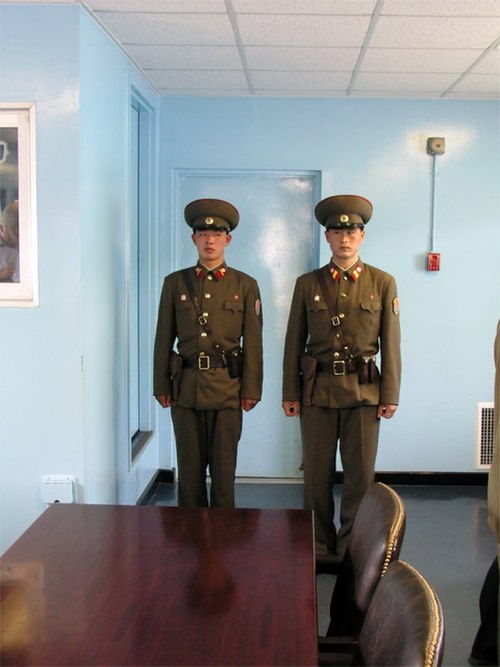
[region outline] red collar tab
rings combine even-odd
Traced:
[[[334,265],[330,266],[329,270],[332,278],[336,283],[340,281],[340,274]]]
[[[221,280],[225,275],[226,271],[226,267],[224,266],[219,266],[213,273],[213,274],[217,281]]]
[[[358,263],[355,267],[350,269],[350,270],[345,272],[354,282],[358,280],[362,272],[362,266]],[[337,267],[333,263],[329,269],[331,276],[335,283],[339,282],[341,277],[341,273]]]
[[[362,272],[362,266],[358,263],[355,268],[352,270],[350,274],[353,281],[357,281],[360,276]]]
[[[216,280],[219,281],[224,277],[227,270],[226,266],[223,264],[212,271],[208,271],[202,265],[197,265],[195,269],[197,278],[201,280],[205,279],[209,274],[213,275]]]

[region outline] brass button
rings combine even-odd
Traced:
[[[343,293],[340,294],[341,298],[346,298],[347,296],[347,294],[343,292]]]
[[[207,333],[205,332],[203,332],[199,335],[201,335],[201,337],[207,337]]]
[[[344,313],[339,313],[339,318],[342,319],[346,316],[345,315]]]
[[[211,298],[211,294],[209,293],[207,293],[204,295],[206,299],[210,299]]]

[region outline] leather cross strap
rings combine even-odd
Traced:
[[[349,348],[344,339],[344,334],[342,330],[340,317],[335,314],[335,308],[326,282],[324,270],[320,269],[314,270],[314,272],[318,280],[323,296],[328,308],[333,326],[338,329],[339,333],[340,333],[342,346],[347,357],[352,357]]]
[[[206,318],[203,314],[200,307],[199,301],[195,293],[194,288],[189,269],[183,269],[182,274],[184,278],[189,295],[194,306],[198,322],[204,331],[210,339],[215,350],[219,356],[224,367],[227,366],[227,362],[225,352],[216,341]]]

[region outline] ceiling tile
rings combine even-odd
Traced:
[[[162,70],[148,72],[148,76],[158,87],[163,89],[167,88],[186,89],[190,90],[216,88],[230,90],[230,89],[247,88],[247,83],[243,72],[229,71],[168,71]]]
[[[178,90],[174,89],[158,89],[158,92],[166,96],[177,96],[198,98],[209,97],[226,97],[230,98],[237,97],[249,97],[251,94],[247,86],[245,88],[239,89],[229,90],[213,88],[191,90],[181,89]]]
[[[93,10],[106,10],[128,12],[145,12],[186,13],[226,13],[226,8],[224,0],[86,0],[86,4]]]
[[[460,73],[469,67],[483,52],[482,50],[452,51],[441,49],[390,49],[370,48],[366,53],[362,62],[361,71],[366,72],[419,72],[438,73],[449,72]]]
[[[473,71],[474,74],[478,74],[482,73],[487,74],[496,74],[500,80],[500,51],[498,48],[489,52],[476,66]]]
[[[419,16],[440,16],[495,17],[500,17],[500,5],[498,0],[384,0],[381,12],[382,15]]]
[[[131,45],[126,47],[128,52],[141,68],[150,69],[182,70],[191,69],[213,69],[242,70],[242,65],[237,47],[223,46],[181,46],[159,45]]]
[[[351,77],[350,73],[312,72],[278,72],[260,71],[251,73],[254,87],[260,89],[301,90],[301,91],[336,90],[338,91],[347,89]]]
[[[117,39],[125,44],[184,44],[201,45],[205,44],[228,45],[235,45],[235,39],[228,16],[221,14],[192,14],[128,13],[98,12],[97,16]]]
[[[246,58],[249,69],[270,70],[293,70],[300,71],[315,70],[324,71],[328,70],[349,71],[355,66],[359,53],[359,48],[299,47],[252,47],[245,47]]]
[[[324,16],[274,15],[249,15],[238,15],[238,24],[242,40],[244,45],[291,46],[295,47],[308,46],[324,46],[351,47],[360,46],[363,42],[370,20],[369,16],[347,17]]]
[[[494,40],[498,38],[500,31],[500,23],[487,18],[479,18],[474,20],[474,28],[472,32],[470,20],[466,18],[430,17],[417,18],[411,17],[391,17],[383,16],[378,19],[369,47],[409,48],[464,49],[464,44],[473,49],[484,49],[490,46]]]
[[[428,93],[437,92],[445,89],[451,85],[457,77],[455,75],[445,74],[394,73],[359,73],[354,83],[353,90],[368,92],[375,91],[382,92],[395,91],[399,90],[405,93],[427,92]]]
[[[337,0],[332,2],[332,0],[232,0],[232,5],[235,12],[240,13],[275,14],[321,14],[325,15],[340,14],[352,15],[365,14],[371,15],[376,4],[376,0]]]
[[[500,93],[500,79],[498,76],[489,74],[476,74],[474,73],[467,76],[453,88],[453,92],[458,93],[487,93],[493,96],[498,96]]]
[[[80,5],[110,33],[162,95],[319,96],[395,97],[500,99],[500,38],[500,0],[86,0],[15,0],[19,2]]]

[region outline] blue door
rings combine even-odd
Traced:
[[[281,392],[283,345],[293,289],[296,277],[318,266],[319,256],[319,226],[314,220],[314,207],[320,197],[320,173],[312,171],[303,172],[259,171],[204,171],[182,170],[177,172],[176,193],[176,209],[178,248],[177,258],[179,268],[194,265],[197,256],[188,228],[183,221],[183,211],[186,204],[195,199],[206,197],[225,199],[237,207],[240,213],[240,221],[226,254],[227,264],[252,275],[259,283],[263,307],[264,335],[264,378],[263,399],[251,413],[244,413],[243,434],[239,445],[237,475],[243,477],[300,478],[301,453],[299,419],[285,417],[281,407]]]

